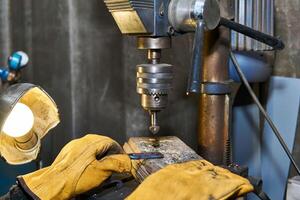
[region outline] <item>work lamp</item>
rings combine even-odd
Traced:
[[[59,116],[57,106],[50,96],[40,87],[29,83],[22,83],[20,84],[15,84],[10,86],[0,94],[0,152],[2,157],[10,164],[24,164],[36,159],[40,149],[41,143],[41,139],[53,128],[59,123]]]

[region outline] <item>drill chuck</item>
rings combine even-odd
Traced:
[[[163,109],[167,106],[168,98],[168,92],[172,87],[172,83],[173,75],[172,66],[168,64],[141,64],[137,66],[137,93],[141,95],[141,104],[145,110],[149,110],[158,111]]]
[[[136,66],[137,76],[136,80],[137,84],[137,93],[141,95],[141,104],[144,109],[149,113],[151,123],[149,129],[153,134],[156,134],[160,128],[157,122],[157,113],[166,107],[168,103],[168,93],[172,87],[173,71],[172,65],[160,63],[161,53],[161,49],[171,48],[171,41],[169,37],[138,37],[138,49],[146,49],[147,51],[148,64],[141,64]]]
[[[166,107],[168,102],[168,95],[169,91],[172,87],[172,83],[173,75],[172,66],[168,64],[141,64],[137,66],[137,93],[141,95],[141,104],[144,109],[148,111],[151,117],[151,124],[149,128],[150,131],[155,134],[159,131],[159,127],[157,124],[157,112],[158,112]]]

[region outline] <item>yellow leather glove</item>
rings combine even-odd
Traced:
[[[208,162],[203,160],[196,161],[191,161],[184,163],[170,165],[147,177],[142,183],[126,200],[151,200],[155,199],[172,200],[199,200],[226,199],[230,197],[237,197],[252,191],[253,187],[248,180],[236,175],[225,169],[215,166]]]
[[[29,195],[34,199],[40,199],[44,200],[53,199],[57,200],[64,199],[68,199],[98,186],[112,174],[112,172],[130,172],[131,168],[131,162],[128,156],[124,154],[114,154],[117,153],[122,153],[122,148],[113,140],[104,136],[90,134],[82,138],[71,141],[63,148],[51,166],[42,169],[26,175],[18,177],[18,180],[20,184]],[[106,156],[97,161],[96,157]],[[113,155],[105,156],[108,153]]]

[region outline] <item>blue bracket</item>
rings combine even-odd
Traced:
[[[9,69],[14,70],[16,71],[22,69],[20,68],[25,67],[21,65],[22,57],[23,56],[17,53],[19,52],[16,52],[12,54],[8,59],[8,65]]]
[[[213,95],[230,94],[232,90],[231,84],[234,82],[230,81],[227,81],[225,82],[206,82],[201,84],[201,93],[206,94]]]
[[[5,81],[8,80],[9,72],[10,71],[6,68],[2,68],[2,70],[0,67],[0,76],[1,80]]]
[[[12,81],[16,81],[16,79],[18,79],[16,75],[18,71],[19,71],[25,67],[26,67],[27,63],[28,63],[29,59],[26,53],[21,51],[17,51],[19,52],[14,52],[8,59],[8,66],[3,68],[0,68],[0,77],[2,81],[7,81],[11,82]],[[10,81],[10,75],[12,75],[13,79],[12,77]]]

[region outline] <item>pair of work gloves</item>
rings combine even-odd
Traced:
[[[75,196],[88,191],[98,186],[115,172],[122,173],[131,171],[131,161],[128,155],[124,154],[120,145],[110,138],[104,136],[89,134],[82,138],[71,141],[63,148],[53,163],[49,166],[29,174],[18,177],[19,185],[34,199],[40,199],[44,200],[53,199],[69,199]],[[224,199],[241,196],[253,190],[252,186],[248,180],[236,175],[225,169],[215,166],[204,160],[199,160],[178,164],[170,165],[147,177],[126,200],[150,200],[154,199],[173,200],[201,200]]]

